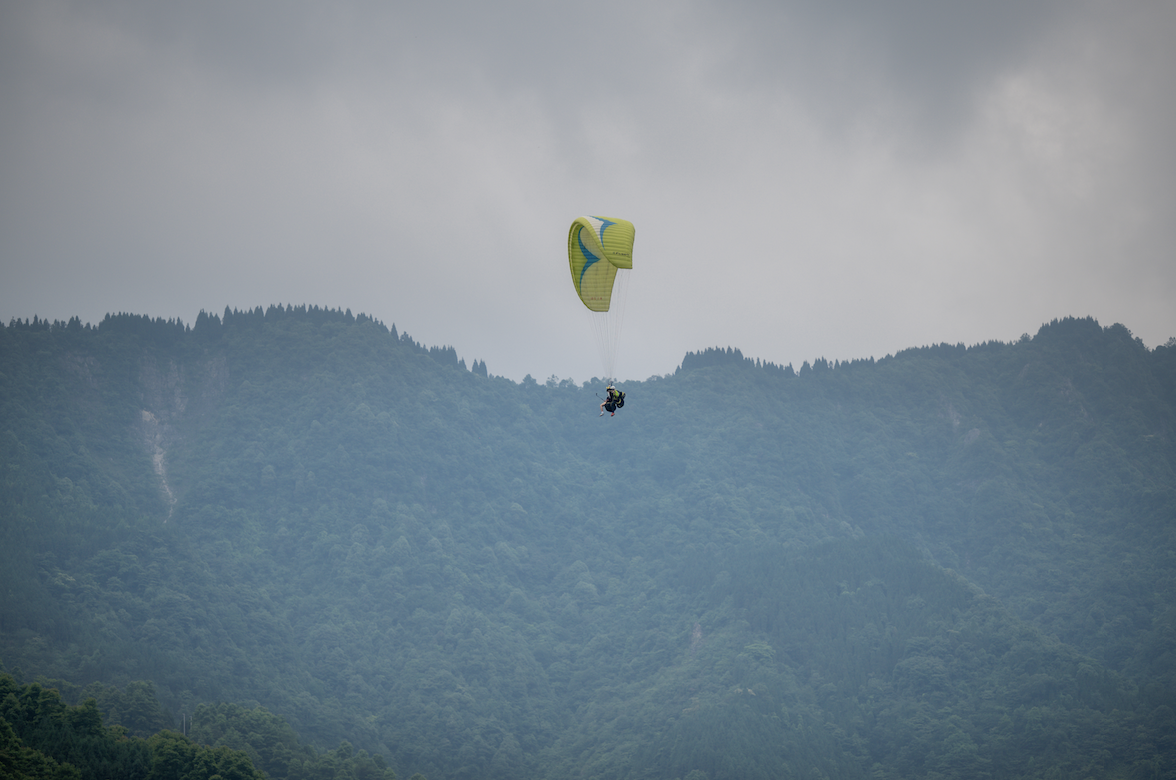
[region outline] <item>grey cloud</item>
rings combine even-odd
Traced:
[[[779,362],[877,355],[922,342],[1013,338],[1053,317],[1074,314],[1123,321],[1153,345],[1176,332],[1172,175],[1174,10],[1148,3],[677,3],[270,3],[41,2],[0,3],[0,316],[100,317],[117,309],[192,319],[199,309],[306,302],[365,310],[429,343],[453,343],[467,360],[485,358],[494,373],[588,377],[595,372],[591,342],[568,298],[562,243],[571,218],[585,211],[623,216],[637,223],[640,279],[635,279],[621,364],[638,377],[670,370],[685,351],[721,343]]]

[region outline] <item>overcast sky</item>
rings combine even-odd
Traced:
[[[565,238],[572,219],[583,214],[622,217],[636,224],[634,268],[616,373],[633,380],[674,371],[686,351],[726,345],[779,364],[881,356],[915,345],[1014,339],[1056,317],[1092,315],[1104,325],[1122,322],[1150,348],[1176,335],[1176,5],[1148,0],[947,3],[936,0],[833,2],[386,2],[0,0],[0,317],[89,320],[122,311],[193,322],[198,312],[302,302],[368,313],[429,345],[452,345],[468,364],[482,358],[493,375],[586,379],[604,373],[568,273]]]

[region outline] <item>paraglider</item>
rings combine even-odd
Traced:
[[[625,393],[617,390],[611,383],[606,389],[607,396],[600,406],[600,416],[603,416],[604,412],[609,411],[613,417],[617,409],[624,407],[624,399]]]
[[[624,315],[629,276],[631,272],[635,227],[626,220],[593,216],[583,216],[575,219],[570,227],[568,239],[568,260],[575,292],[585,307],[595,336],[606,381],[615,380],[615,363]],[[623,405],[623,395],[609,384],[608,396],[601,406],[601,416],[606,409],[615,415],[615,410]]]

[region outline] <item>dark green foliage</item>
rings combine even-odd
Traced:
[[[11,771],[10,777],[57,778],[75,780],[263,780],[245,753],[225,748],[210,748],[198,745],[177,732],[161,731],[146,740],[130,736],[123,726],[104,727],[96,702],[89,698],[76,708],[66,705],[56,690],[45,688],[36,683],[20,687],[10,675],[0,673],[0,767]],[[128,693],[132,697],[141,695],[141,689]]]
[[[26,746],[16,735],[8,721],[0,716],[0,778],[16,780],[81,780],[81,775],[75,767],[67,764],[63,765],[42,753]]]
[[[363,750],[357,751],[346,741],[333,751],[319,752],[301,743],[293,730],[286,721],[259,707],[250,709],[231,704],[221,704],[214,707],[203,705],[197,708],[190,737],[194,742],[237,750],[248,755],[255,765],[269,777],[293,780],[332,780],[338,776],[359,780],[396,780],[396,775],[385,763],[381,756],[371,756]]]
[[[935,345],[872,361],[805,363],[798,373],[723,348],[688,354],[676,375],[625,384],[627,407],[607,422],[596,419],[599,384],[505,380],[364,316],[313,307],[274,307],[198,317],[194,326],[119,314],[92,328],[76,323],[14,323],[0,332],[0,658],[67,682],[134,735],[148,735],[192,712],[192,743],[166,730],[147,740],[159,776],[196,766],[234,771],[229,749],[275,777],[388,777],[390,768],[448,778],[1173,777],[1176,685],[1176,347],[1148,350],[1124,328],[1068,318],[1014,344]]]
[[[130,735],[146,737],[173,726],[174,718],[163,710],[158,701],[153,685],[144,681],[131,681],[122,689],[99,682],[92,683],[81,690],[80,699],[93,699],[106,721],[116,723],[125,728]]]
[[[64,780],[107,778],[122,780],[260,780],[264,777],[287,780],[395,780],[396,776],[380,757],[354,750],[346,741],[335,750],[321,753],[301,743],[285,721],[259,708],[250,711],[233,704],[198,708],[190,736],[165,728],[158,729],[146,739],[132,735],[124,724],[160,714],[160,708],[148,683],[131,683],[124,691],[94,683],[84,693],[98,692],[106,704],[89,697],[76,707],[66,706],[57,691],[36,683],[21,687],[11,675],[0,674],[0,778],[49,778]],[[120,725],[104,726],[100,709],[111,708],[109,719]]]

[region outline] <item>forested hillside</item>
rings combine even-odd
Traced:
[[[311,777],[309,766],[362,758],[364,771],[445,778],[705,778],[1176,777],[1176,344],[1149,350],[1122,326],[1066,318],[1016,342],[916,348],[885,359],[778,367],[725,348],[687,354],[676,374],[623,384],[627,405],[613,417],[597,417],[599,383],[556,379],[515,383],[351,312],[278,306],[199,318],[193,326],[131,315],[110,316],[98,325],[15,321],[0,329],[0,656],[14,708],[40,679],[143,737],[190,722],[191,742],[245,756],[271,777]],[[154,691],[135,706],[129,691]]]

